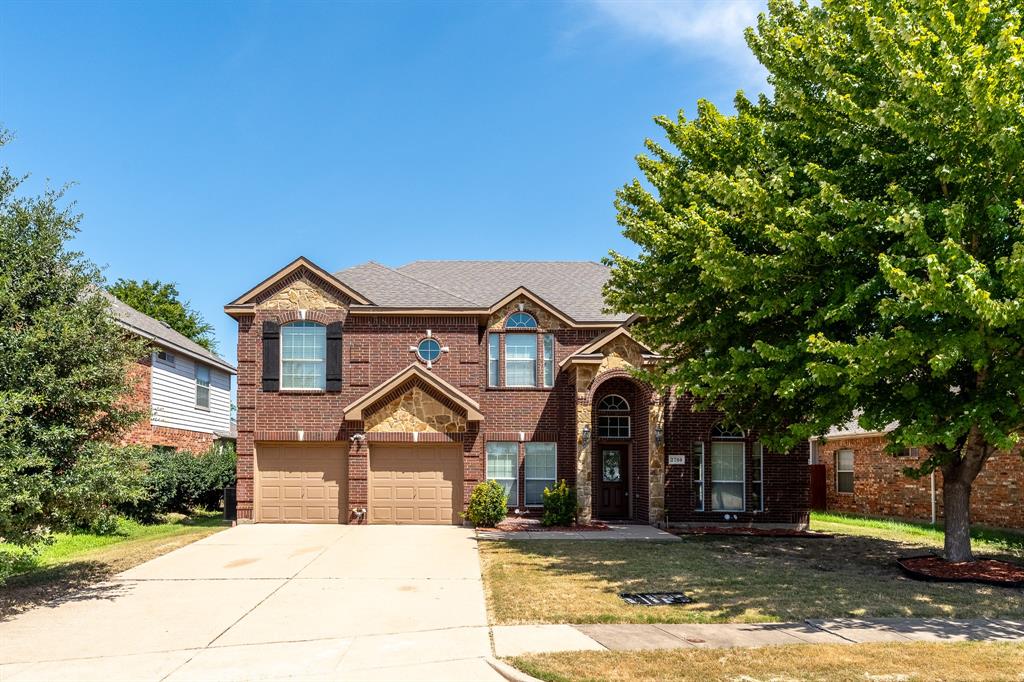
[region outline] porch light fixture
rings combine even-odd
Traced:
[[[585,448],[590,442],[591,429],[589,424],[583,426],[581,433],[581,443]]]
[[[658,448],[662,447],[664,443],[664,430],[663,425],[659,423],[655,426],[654,435],[655,443]]]

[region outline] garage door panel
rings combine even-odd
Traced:
[[[369,503],[371,523],[456,524],[462,522],[457,513],[461,511],[462,489],[462,450],[460,446],[421,445],[417,446],[382,446],[371,447],[370,460],[371,494]]]
[[[256,445],[256,475],[257,481],[256,520],[264,522],[309,523],[337,523],[346,521],[344,516],[347,482],[347,455],[342,448],[310,445]]]

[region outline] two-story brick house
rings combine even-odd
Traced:
[[[562,478],[577,488],[581,517],[672,524],[757,523],[795,525],[806,523],[808,506],[807,452],[769,453],[752,434],[724,427],[714,412],[694,412],[689,397],[661,394],[634,377],[631,371],[660,359],[629,334],[631,316],[606,313],[602,293],[609,271],[593,262],[418,261],[394,269],[370,262],[332,274],[301,257],[224,307],[238,322],[238,516],[260,522],[401,523],[458,523],[473,486],[488,478],[500,481],[509,493],[511,509],[541,509],[543,488]]]

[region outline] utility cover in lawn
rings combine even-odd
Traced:
[[[620,597],[627,603],[633,605],[651,606],[670,605],[680,605],[689,603],[693,600],[682,593],[660,592],[654,593],[620,593]]]

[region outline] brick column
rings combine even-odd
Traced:
[[[364,440],[350,440],[348,459],[348,492],[347,496],[348,514],[348,522],[354,524],[368,524],[368,466],[369,444]],[[360,517],[355,513],[356,509],[367,509],[367,512]]]

